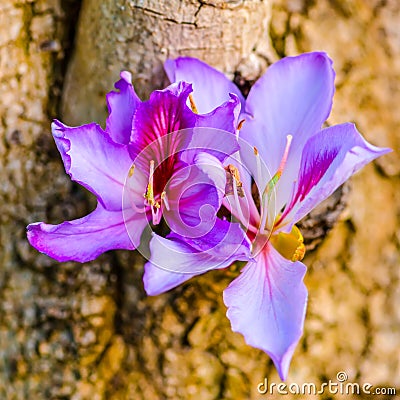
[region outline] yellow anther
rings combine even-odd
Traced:
[[[132,177],[134,173],[135,167],[135,166],[133,163],[129,170],[128,175],[128,177]]]
[[[234,165],[230,164],[225,168],[227,174],[226,191],[226,195],[233,194],[234,194],[234,184],[236,188],[238,196],[240,197],[244,197],[244,193],[241,180],[240,179],[240,175],[238,170]]]
[[[194,98],[192,94],[189,94],[189,99],[191,108],[193,112],[193,113],[197,114],[199,113],[197,107],[195,103]]]
[[[305,246],[303,242],[303,237],[299,229],[294,225],[290,233],[279,233],[271,236],[270,240],[275,249],[284,257],[289,260],[295,262],[300,261],[304,258],[306,250]]]
[[[245,119],[242,119],[239,123],[237,127],[237,130],[240,131],[243,126],[244,122],[245,124]]]
[[[148,183],[144,197],[150,206],[154,206],[156,203],[155,204],[154,193],[154,186],[153,182],[154,176],[154,162],[152,159],[150,162],[150,166],[149,179]]]

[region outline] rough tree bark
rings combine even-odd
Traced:
[[[143,259],[133,252],[112,252],[89,264],[57,263],[29,247],[25,237],[25,224],[40,220],[54,223],[82,216],[93,207],[93,199],[66,178],[49,130],[50,119],[56,116],[71,124],[105,120],[105,95],[123,68],[133,72],[135,86],[142,97],[165,83],[161,62],[179,54],[199,57],[233,77],[236,73],[251,81],[261,74],[269,63],[285,55],[314,50],[326,50],[335,61],[337,91],[330,123],[354,121],[368,139],[378,145],[400,149],[399,118],[392,106],[400,103],[400,6],[396,0],[343,1],[269,0],[210,1],[83,0],[73,54],[65,74],[79,0],[3,0],[0,5],[0,134],[0,244],[0,399],[258,399],[257,386],[265,377],[280,382],[266,354],[246,346],[242,337],[231,332],[220,293],[238,273],[237,268],[205,274],[166,294],[152,298],[145,297],[141,281]],[[323,382],[335,378],[338,371],[346,371],[350,381],[400,388],[400,220],[400,160],[395,152],[371,164],[352,180],[345,209],[334,228],[304,260],[309,269],[306,279],[310,297],[305,333],[293,359],[288,382]],[[61,87],[63,100],[59,109]]]

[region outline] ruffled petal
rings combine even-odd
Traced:
[[[292,193],[291,198],[280,220],[285,224],[284,230],[289,232],[294,224],[330,195],[352,175],[365,165],[378,157],[391,151],[390,149],[376,147],[368,143],[357,130],[354,124],[348,123],[324,129],[307,141],[302,156],[298,178]]]
[[[95,194],[101,204],[108,210],[121,210],[123,185],[132,162],[126,146],[113,142],[110,138],[99,126],[94,123],[77,127],[69,127],[56,120],[52,124],[52,132],[58,149],[63,160],[66,172],[71,176],[71,179],[77,182]]]
[[[92,260],[101,254],[109,250],[116,249],[125,249],[132,250],[134,247],[127,233],[125,226],[125,222],[121,211],[107,211],[99,203],[97,207],[93,212],[86,216],[76,220],[64,222],[58,225],[51,225],[40,222],[32,224],[27,227],[27,236],[31,245],[41,252],[46,254],[60,262],[70,261],[87,262]],[[137,241],[139,242],[142,227],[137,223]],[[130,218],[135,219],[136,215],[132,214]]]
[[[132,78],[130,73],[126,71],[122,71],[120,75],[121,79],[113,86],[120,91],[119,92],[113,91],[107,94],[107,103],[109,114],[109,116],[106,121],[106,131],[114,142],[124,144],[128,144],[130,138],[132,127],[133,116],[138,105],[141,101],[136,94],[132,85]]]
[[[240,110],[238,97],[232,95],[230,100],[208,114],[202,115],[197,115],[196,122],[196,127],[192,129],[191,140],[185,151],[180,158],[190,165],[195,155],[200,151],[206,152],[212,155],[221,161],[223,161],[231,155],[235,153],[239,150],[239,146],[236,132],[238,115]]]
[[[240,101],[238,97],[233,94],[229,94],[230,99],[212,111],[206,114],[202,115],[198,115],[196,123],[196,127],[212,128],[228,132],[235,134],[238,126],[238,120],[240,112]]]
[[[291,358],[298,342],[302,334],[307,301],[307,290],[302,280],[307,268],[300,262],[290,262],[284,258],[269,244],[256,258],[256,263],[248,263],[241,273],[239,277],[234,280],[223,293],[224,303],[228,307],[227,316],[230,320],[233,331],[241,333],[244,337],[247,344],[265,351],[272,359],[282,380],[286,379]]]
[[[245,122],[241,131],[241,137],[257,148],[272,174],[277,171],[286,145],[287,135],[292,135],[293,139],[284,173],[281,178],[280,186],[287,190],[297,175],[302,151],[307,140],[319,131],[330,113],[334,91],[334,82],[335,74],[332,66],[332,62],[325,53],[316,52],[304,54],[296,57],[287,57],[271,65],[266,72],[253,86],[246,101],[246,112],[251,115]],[[276,200],[281,206],[281,198]]]
[[[171,82],[184,81],[193,84],[193,95],[195,103],[200,113],[208,113],[218,106],[229,100],[229,94],[232,93],[238,97],[244,109],[244,105],[245,101],[243,96],[237,86],[232,82],[222,73],[209,66],[205,63],[197,59],[188,57],[181,57],[174,60],[166,60],[164,67],[166,72]]]

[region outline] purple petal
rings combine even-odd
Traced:
[[[137,107],[141,102],[136,94],[132,85],[131,73],[124,71],[120,73],[121,79],[113,85],[119,90],[119,92],[113,91],[107,94],[107,102],[109,114],[106,123],[106,131],[114,142],[124,144],[128,144],[131,135],[133,115]]]
[[[320,131],[322,125],[330,113],[334,91],[334,80],[335,74],[332,68],[332,62],[325,53],[316,52],[303,54],[296,57],[287,57],[270,66],[266,72],[253,86],[246,101],[246,111],[250,116],[245,122],[241,131],[241,137],[257,148],[272,174],[277,171],[285,149],[287,135],[292,135],[293,139],[284,176],[283,174],[279,185],[290,191],[290,185],[297,175],[302,150],[307,140],[316,133]]]
[[[197,116],[196,126],[193,130],[192,139],[188,147],[193,151],[201,149],[214,156],[223,162],[228,156],[233,154],[239,150],[239,145],[236,135],[237,121],[240,110],[238,97],[231,95],[231,100],[207,114]],[[189,163],[191,163],[186,153],[184,160]]]
[[[144,273],[143,278],[144,288],[148,296],[155,296],[168,291],[178,286],[188,280],[197,275],[198,274],[184,274],[168,271],[156,266],[150,262],[147,262],[144,267]]]
[[[200,113],[207,113],[225,102],[229,100],[229,93],[233,93],[237,95],[244,108],[244,100],[243,96],[235,84],[232,82],[222,73],[209,66],[205,63],[197,59],[188,57],[181,57],[174,60],[166,60],[164,67],[166,72],[171,82],[183,81],[192,83],[194,92],[193,95],[197,108]]]
[[[216,219],[215,223],[212,229],[203,236],[193,235],[190,237],[183,237],[173,232],[168,236],[169,239],[183,242],[192,248],[193,252],[205,252],[209,254],[214,265],[207,269],[224,268],[235,261],[247,261],[251,258],[250,253],[250,243],[244,231],[241,227],[239,223],[231,223],[225,220]],[[189,270],[178,269],[181,272],[187,273],[199,270],[204,271],[196,266],[191,266]]]
[[[139,153],[146,149],[154,153],[151,157],[158,164],[168,156],[175,154],[176,148],[180,142],[176,144],[171,139],[167,144],[173,147],[166,150],[160,141],[160,139],[173,132],[188,128],[194,127],[196,122],[196,115],[187,107],[186,102],[189,95],[192,90],[191,85],[180,82],[181,83],[170,85],[167,89],[160,91],[154,91],[151,95],[149,100],[141,103],[138,107],[133,119],[133,126],[131,138],[130,150],[132,158],[136,158]],[[190,135],[186,135],[186,141],[190,141]],[[181,138],[182,135],[172,135]],[[181,143],[180,147],[184,147]]]
[[[213,230],[202,237],[194,238],[188,238],[172,233],[166,239],[154,234],[150,244],[150,261],[145,265],[144,283],[147,294],[156,295],[171,289],[186,281],[192,277],[213,269],[222,269],[227,267],[235,260],[248,261],[250,257],[250,246],[245,234],[238,224],[231,224],[226,221],[218,220]]]
[[[224,187],[224,182],[221,176],[221,170],[225,173],[222,167],[202,164],[203,169],[207,169],[207,173],[196,165],[189,165],[176,171],[169,182],[166,187],[166,192],[168,197],[169,209],[163,209],[163,214],[167,223],[173,231],[183,236],[191,237],[192,235],[201,236],[211,230],[215,222],[216,215],[221,205]],[[216,160],[211,156],[202,155],[203,163],[205,158]],[[213,180],[209,177],[214,175]],[[223,187],[217,187],[216,184],[217,184]]]
[[[272,359],[282,380],[286,379],[291,358],[295,348],[302,334],[307,300],[307,290],[302,280],[307,268],[300,262],[291,262],[283,258],[272,246],[268,245],[256,258],[256,263],[248,263],[242,271],[240,276],[233,281],[224,292],[223,296],[225,304],[228,308],[227,315],[231,322],[232,330],[243,335],[247,344],[265,351]]]
[[[40,222],[32,224],[27,227],[27,234],[30,244],[39,251],[46,254],[60,262],[70,261],[87,262],[92,260],[106,251],[114,249],[125,249],[132,250],[134,247],[126,231],[124,219],[121,211],[107,211],[99,203],[97,207],[91,214],[76,220],[64,222],[58,225],[51,225]],[[139,240],[142,227],[138,224],[137,229]]]
[[[376,147],[368,143],[357,130],[354,124],[346,123],[325,129],[311,138],[304,146],[298,178],[292,194],[291,198],[280,220],[291,223],[285,226],[285,230],[289,231],[294,223],[302,218],[321,202],[329,196],[352,175],[365,165],[378,157],[391,151],[390,149]]]
[[[115,143],[110,138],[98,125],[92,123],[78,127],[69,127],[56,120],[52,124],[52,131],[56,144],[64,163],[66,172],[71,176],[71,179],[77,182],[95,194],[101,204],[108,210],[121,210],[123,185],[132,162],[127,149],[127,146]]]

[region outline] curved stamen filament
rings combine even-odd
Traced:
[[[151,160],[150,162],[149,179],[145,194],[144,195],[145,200],[145,204],[149,205],[151,209],[152,217],[152,221],[154,225],[157,225],[160,221],[161,219],[160,204],[158,201],[155,201],[154,192],[154,173],[155,169],[154,160]]]
[[[278,182],[286,165],[288,156],[292,141],[293,137],[292,135],[287,135],[286,139],[286,144],[284,152],[277,171],[270,180],[267,184],[262,195],[262,204],[260,229],[263,233],[268,225],[268,212],[273,204],[271,204],[272,196],[274,189]]]
[[[199,112],[194,100],[193,94],[191,94],[193,93],[189,94],[189,100],[191,108],[193,113],[198,114],[199,114]]]
[[[161,194],[161,200],[164,204],[166,209],[169,211],[170,211],[170,208],[167,196],[165,191],[164,190]]]
[[[259,152],[257,148],[255,147],[253,147],[254,154],[256,158],[256,176],[257,182],[256,181],[257,188],[259,184],[261,184],[262,177],[261,162]]]
[[[227,181],[225,191],[225,195],[232,195],[233,193],[234,199],[234,203],[236,208],[235,211],[238,217],[241,222],[245,223],[245,219],[241,208],[240,201],[239,197],[244,197],[245,195],[240,177],[239,171],[234,165],[230,164],[225,168],[227,175]]]

